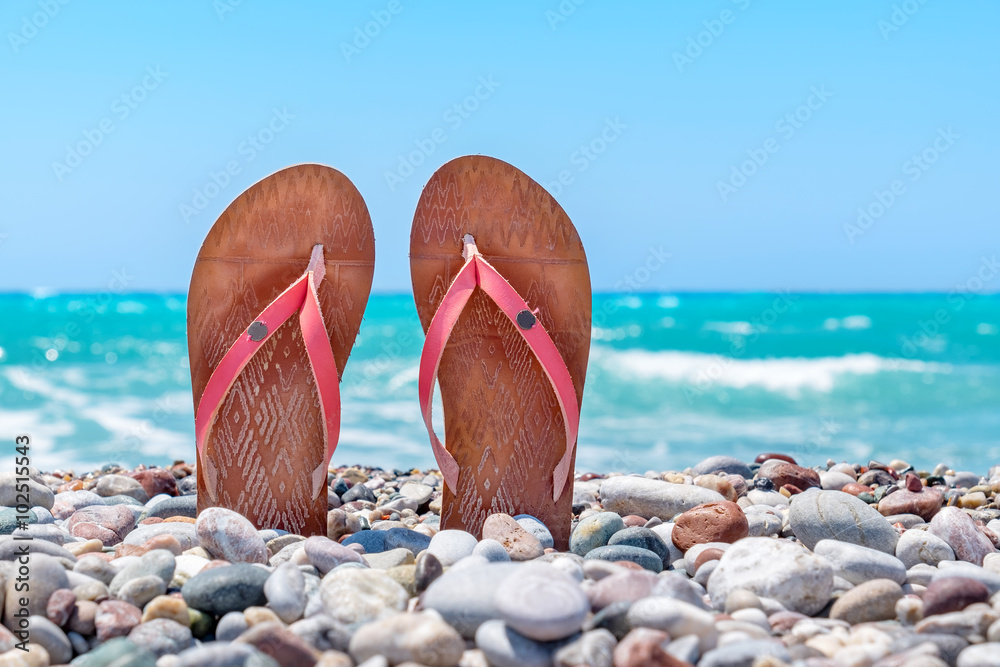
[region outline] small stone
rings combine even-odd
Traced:
[[[98,605],[94,621],[97,637],[102,641],[106,641],[112,638],[126,636],[137,625],[141,622],[141,610],[133,605],[123,601],[115,600],[105,600]]]
[[[743,589],[735,589],[727,595],[724,609],[725,613],[730,614],[745,609],[762,609],[762,605],[758,596],[751,591]]]
[[[568,642],[538,642],[523,636],[507,626],[501,620],[491,620],[481,624],[475,634],[476,645],[486,657],[491,667],[550,667],[556,652]]]
[[[181,589],[181,593],[188,606],[219,617],[231,611],[241,611],[251,606],[263,606],[267,601],[264,591],[264,586],[269,574],[265,569],[243,563],[202,571],[189,579]]]
[[[185,495],[187,496],[172,497],[161,501],[152,506],[148,511],[147,517],[167,519],[177,517],[197,519],[197,498],[193,495]]]
[[[875,579],[861,583],[842,595],[832,606],[830,612],[830,618],[845,621],[853,625],[861,623],[874,622],[894,619],[896,615],[896,603],[904,595],[901,586],[895,581],[887,579]]]
[[[472,638],[481,624],[489,620],[501,618],[495,603],[495,596],[506,577],[522,565],[511,563],[486,563],[456,570],[450,570],[438,578],[427,588],[422,597],[423,608],[432,609],[440,613],[444,620],[467,639]],[[418,558],[418,570],[421,563]]]
[[[651,551],[661,558],[664,568],[668,565],[672,558],[671,549],[659,534],[648,528],[635,526],[626,528],[615,533],[608,542],[608,546],[631,546]]]
[[[165,619],[174,621],[183,625],[190,625],[190,618],[186,602],[181,598],[165,595],[160,595],[149,602],[143,610],[141,620],[142,624],[155,619]]]
[[[532,516],[526,514],[522,514],[513,517],[521,527],[538,539],[543,549],[554,548],[554,540],[552,534],[542,521]]]
[[[338,569],[329,573],[323,578],[320,589],[320,596],[327,614],[336,620],[345,623],[365,623],[383,618],[406,608],[410,596],[403,587],[382,571],[352,567]]]
[[[183,551],[187,551],[199,545],[195,524],[169,522],[162,522],[157,524],[140,526],[129,533],[123,541],[127,544],[141,545],[156,536],[166,534],[174,536],[179,542]]]
[[[57,664],[64,664],[69,662],[73,656],[72,644],[64,632],[53,622],[42,616],[34,615],[28,617],[28,629],[32,643],[42,647],[48,652],[50,661]]]
[[[494,562],[509,562],[511,558],[506,549],[499,542],[494,539],[487,538],[479,541],[472,554],[484,557],[487,561]]]
[[[533,563],[518,568],[505,579],[497,592],[495,603],[505,624],[527,638],[543,642],[563,639],[579,631],[590,608],[590,602],[575,579],[549,564]]]
[[[746,665],[753,665],[757,667],[779,667],[792,662],[791,656],[788,650],[781,642],[768,639],[756,639],[756,640],[733,642],[707,652],[698,663],[699,667],[732,667]]]
[[[673,600],[656,597],[648,597],[634,603],[627,613],[627,621],[632,628],[648,628],[662,631],[673,637],[688,635],[698,636],[703,651],[716,645],[718,635],[713,614],[698,607],[679,600]]]
[[[72,590],[63,588],[53,591],[48,600],[46,608],[46,618],[60,627],[64,627],[68,621],[76,605],[76,597]]]
[[[98,496],[105,497],[123,495],[131,497],[141,503],[145,503],[149,500],[149,496],[145,490],[139,482],[132,478],[121,475],[112,474],[101,477],[93,490]]]
[[[621,515],[634,514],[648,518],[655,516],[665,521],[670,521],[677,515],[698,505],[706,503],[726,500],[718,493],[698,486],[673,483],[633,476],[616,476],[605,480],[600,486],[600,494],[605,510]]]
[[[937,488],[925,488],[919,484],[919,478],[917,478],[917,484],[911,485],[918,490],[912,490],[910,486],[885,496],[878,502],[878,511],[885,516],[900,514],[913,514],[919,516],[925,521],[930,521],[942,507],[943,501],[943,494]]]
[[[435,580],[443,573],[444,569],[441,563],[435,555],[429,551],[424,551],[416,558],[414,577],[414,584],[417,592],[423,592]]]
[[[324,575],[341,564],[348,563],[364,563],[364,560],[359,553],[327,538],[320,536],[314,536],[305,540],[304,549],[310,563],[318,569],[320,573]]]
[[[452,667],[460,662],[466,643],[456,631],[433,612],[400,614],[362,626],[351,638],[349,649],[352,656],[359,663],[379,655],[385,656],[393,665],[410,662],[433,667]]]
[[[204,510],[197,519],[196,530],[200,545],[216,558],[221,558],[233,563],[266,563],[268,558],[265,542],[258,534],[252,523],[239,513],[220,507],[211,507]]]
[[[125,505],[106,506],[102,505],[92,505],[76,511],[67,521],[65,527],[72,536],[88,539],[100,539],[105,546],[112,546],[122,541],[132,530],[135,525],[135,514]]]
[[[289,624],[301,618],[304,612],[306,603],[304,575],[296,565],[286,562],[275,569],[270,575],[264,585],[264,591],[268,601],[268,605],[284,623]]]
[[[584,633],[570,643],[558,650],[554,657],[554,667],[613,667],[613,652],[618,640],[610,631],[603,629],[596,629]]]
[[[433,536],[427,549],[431,553],[439,560],[441,565],[447,567],[467,556],[472,554],[478,542],[477,538],[466,531],[449,529],[440,531]]]
[[[834,566],[834,574],[856,585],[876,579],[890,579],[901,585],[906,581],[906,566],[896,557],[877,550],[849,543],[826,539],[817,543],[813,550],[815,554],[823,557]]]
[[[569,545],[571,552],[580,556],[585,556],[593,549],[607,545],[612,536],[619,531],[625,528],[624,522],[618,514],[611,512],[600,512],[587,517],[581,520],[571,534]]]
[[[362,556],[363,561],[367,563],[369,567],[384,570],[403,565],[415,564],[415,560],[412,552],[404,548],[398,548],[375,554],[366,554]]]
[[[252,606],[242,611],[249,628],[262,623],[273,623],[284,624],[274,611],[266,607]]]
[[[786,462],[777,462],[772,465],[768,464],[762,465],[757,477],[764,477],[771,480],[776,488],[780,488],[786,485],[791,485],[803,490],[812,487],[819,487],[821,483],[820,476],[816,471]]]
[[[135,626],[128,635],[128,639],[137,645],[142,647],[159,657],[176,654],[192,646],[193,640],[191,631],[187,624],[182,624],[172,620],[159,618]]]
[[[537,538],[519,525],[510,515],[502,513],[495,513],[487,517],[483,525],[482,533],[483,538],[495,540],[501,544],[510,556],[512,561],[522,561],[531,560],[544,554],[544,550]]]
[[[245,643],[253,646],[265,655],[269,656],[279,665],[283,667],[314,667],[321,654],[294,633],[277,622],[255,624],[237,638],[235,644]]]
[[[940,510],[930,522],[929,531],[947,542],[954,552],[957,559],[981,566],[986,555],[995,552],[993,545],[987,537],[981,533],[972,519],[966,512],[954,507],[945,507]]]
[[[248,629],[249,625],[242,612],[233,611],[223,615],[218,622],[215,633],[216,639],[220,641],[232,641]]]
[[[340,544],[345,547],[355,544],[361,545],[364,549],[364,553],[368,554],[379,553],[386,550],[386,539],[388,535],[388,531],[380,530],[362,530],[345,538]]]
[[[171,471],[159,468],[153,468],[130,473],[130,477],[136,480],[143,488],[150,498],[162,494],[166,494],[172,496],[177,496],[179,492],[177,480]]]
[[[1000,653],[1000,642],[989,642],[970,646],[962,650],[957,657],[956,667],[995,667],[997,663],[997,658]]]
[[[627,634],[613,650],[613,662],[615,667],[644,667],[648,666],[663,667],[683,667],[687,664],[669,654],[665,649],[669,644],[670,638],[667,633],[647,628],[636,628]]]
[[[23,487],[27,485],[27,491],[31,504],[50,510],[53,508],[55,497],[53,491],[36,479],[34,475],[30,475],[26,478],[17,476],[12,472],[1,472],[0,477],[0,506],[16,508],[20,501],[17,495],[25,493]]]
[[[924,609],[923,613],[924,617],[952,612],[961,611],[972,604],[989,601],[990,591],[984,584],[973,579],[961,577],[950,577],[935,580],[930,583],[923,595]]]
[[[98,603],[88,600],[78,600],[68,622],[67,629],[84,636],[89,636],[95,633],[95,621],[98,608]]]
[[[717,455],[705,459],[693,467],[692,473],[696,475],[702,475],[722,472],[729,474],[734,474],[749,479],[754,476],[749,466],[740,460],[733,457],[722,455]]]
[[[737,503],[726,501],[720,501],[701,505],[680,514],[675,520],[675,526],[672,532],[672,540],[675,546],[682,551],[686,551],[695,544],[714,542],[723,542],[732,543],[748,536],[749,526],[746,516]]]
[[[879,512],[860,500],[842,492],[813,490],[795,496],[788,514],[789,525],[794,534],[805,546],[812,548],[822,539],[833,539],[879,550],[894,555],[898,534]]]
[[[633,602],[651,595],[659,580],[655,574],[646,570],[635,571],[623,570],[603,578],[587,589],[587,594],[594,611],[599,611],[617,602]]]
[[[942,561],[955,561],[955,555],[949,544],[939,537],[928,531],[922,530],[907,530],[900,536],[896,549],[896,556],[904,565],[908,569],[919,563],[935,566]]]
[[[735,589],[747,589],[760,596],[776,599],[787,609],[810,615],[815,614],[827,604],[833,592],[833,569],[830,564],[796,544],[770,538],[752,538],[748,537],[732,545],[721,558],[708,583],[708,591],[715,607],[722,609],[728,595]]]
[[[148,575],[132,579],[122,586],[117,595],[118,598],[135,606],[141,609],[149,602],[156,597],[162,595],[166,592],[166,583],[160,578],[154,575]]]
[[[377,531],[386,533],[385,540],[385,550],[404,548],[408,550],[415,556],[428,548],[432,537],[411,529],[399,527],[394,527],[384,531]]]
[[[123,587],[134,579],[143,578],[153,576],[164,582],[164,586],[173,579],[176,563],[176,558],[172,553],[166,550],[153,550],[139,557],[133,562],[121,569],[110,582],[109,587],[111,595],[118,596]]]
[[[422,505],[429,502],[433,494],[433,488],[424,484],[416,482],[405,482],[400,489],[400,494],[404,497],[414,500],[418,506]]]

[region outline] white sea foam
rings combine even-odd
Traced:
[[[902,359],[887,358],[868,353],[847,355],[840,357],[741,359],[714,354],[669,351],[617,350],[594,346],[594,361],[609,371],[620,375],[627,374],[642,380],[663,380],[676,383],[688,383],[698,386],[705,384],[736,388],[758,387],[770,391],[796,395],[804,389],[828,393],[833,390],[839,378],[846,375],[871,375],[883,372],[930,373],[951,373],[951,364]]]
[[[706,331],[716,331],[724,334],[745,336],[749,335],[755,330],[751,323],[744,321],[727,322],[723,321],[708,321],[703,324],[702,329]]]
[[[679,307],[680,301],[677,296],[669,295],[659,296],[657,303],[657,307],[665,309],[671,309]]]

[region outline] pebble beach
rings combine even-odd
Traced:
[[[307,537],[256,527],[239,514],[219,507],[196,514],[195,469],[189,463],[129,470],[110,465],[88,474],[31,470],[29,525],[19,527],[14,474],[0,473],[0,604],[0,666],[226,667],[230,666],[417,667],[636,667],[647,665],[714,667],[983,667],[1000,664],[1000,466],[981,471],[914,469],[904,461],[802,465],[782,453],[763,453],[752,462],[716,455],[688,469],[631,475],[578,473],[573,490],[573,530],[568,551],[555,550],[549,529],[534,517],[492,514],[479,538],[460,530],[440,530],[441,476],[435,471],[388,471],[360,466],[330,469],[327,535]],[[30,591],[17,587],[26,566]],[[20,559],[26,544],[31,549],[27,567]]]

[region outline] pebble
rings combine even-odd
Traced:
[[[349,653],[359,663],[380,655],[386,657],[392,665],[410,662],[431,667],[452,667],[460,662],[465,648],[465,642],[460,634],[433,612],[399,614],[363,626],[354,633],[350,640]]]
[[[212,507],[205,510],[197,517],[196,532],[200,545],[213,556],[234,563],[266,563],[268,559],[266,545],[251,522],[237,512],[219,507]]]
[[[643,667],[647,665],[659,667],[680,667],[684,664],[670,654],[666,649],[671,642],[668,634],[664,632],[647,628],[637,628],[622,639],[613,650],[613,661],[614,667]]]
[[[551,533],[544,523],[535,517],[527,514],[521,514],[513,517],[521,527],[533,535],[540,543],[544,550],[554,548],[554,539]]]
[[[181,588],[181,593],[188,606],[217,616],[233,611],[242,611],[248,607],[264,605],[267,601],[264,591],[264,585],[269,575],[266,570],[249,564],[233,564],[233,565],[205,570],[191,577]]]
[[[94,622],[97,638],[103,642],[114,637],[126,636],[133,628],[141,622],[141,610],[132,604],[117,600],[106,600],[98,604]]]
[[[956,667],[996,667],[997,663],[997,659],[1000,654],[1000,642],[981,643],[964,649],[959,654],[955,663]]]
[[[501,543],[494,539],[485,538],[477,544],[472,553],[482,557],[491,562],[507,562],[511,561],[511,557]]]
[[[362,559],[368,566],[376,569],[387,570],[394,567],[405,565],[410,565],[415,563],[415,559],[411,551],[402,548],[385,551],[380,553],[363,555]]]
[[[896,548],[896,556],[904,565],[908,569],[919,563],[935,566],[942,561],[955,561],[955,556],[954,552],[947,542],[931,532],[923,530],[906,530],[899,538]]]
[[[929,584],[922,597],[924,605],[923,610],[924,617],[963,610],[971,604],[986,602],[990,599],[990,592],[986,585],[974,579],[962,577],[951,577],[934,580]]]
[[[655,553],[661,560],[663,568],[671,562],[671,550],[661,537],[655,532],[648,528],[635,526],[637,527],[628,527],[615,533],[610,539],[607,546],[627,546],[638,547]]]
[[[305,609],[305,577],[299,568],[291,563],[284,563],[276,568],[270,575],[264,585],[264,591],[268,605],[284,623],[289,624],[301,618]]]
[[[571,534],[569,545],[571,552],[580,556],[585,556],[593,549],[607,545],[612,536],[619,531],[626,529],[621,517],[613,512],[598,512],[581,520]]]
[[[698,486],[673,483],[633,476],[619,476],[607,479],[601,484],[600,494],[605,510],[621,515],[634,514],[647,518],[657,517],[664,521],[669,521],[678,515],[701,504],[726,500],[721,494]]]
[[[27,618],[31,642],[44,648],[48,653],[51,662],[57,664],[69,663],[73,656],[72,643],[60,627],[45,617],[36,615],[32,615]]]
[[[758,640],[742,641],[725,645],[707,652],[698,663],[698,667],[738,667],[754,665],[760,667],[778,667],[793,661],[789,652],[779,641],[756,639]]]
[[[483,525],[482,532],[483,539],[492,539],[500,543],[507,552],[512,561],[523,561],[532,560],[544,554],[544,550],[539,539],[525,529],[509,514],[497,513],[487,517]]]
[[[613,651],[618,641],[612,633],[604,629],[598,629],[582,633],[577,639],[559,649],[554,655],[553,662],[556,667],[613,667]]]
[[[970,516],[962,510],[954,507],[945,507],[940,510],[930,522],[929,531],[946,542],[952,549],[957,559],[981,566],[986,555],[995,552],[993,545],[987,537],[981,533]]]
[[[169,619],[158,618],[137,625],[127,636],[130,641],[159,657],[170,654],[177,654],[193,645],[193,638],[189,626]]]
[[[425,484],[417,482],[406,482],[400,488],[400,494],[405,497],[415,501],[418,506],[423,505],[429,502],[434,492],[433,488]]]
[[[409,595],[403,587],[382,571],[355,567],[343,567],[330,572],[323,578],[319,593],[326,613],[334,619],[344,623],[364,623],[380,619],[405,609],[409,600]]]
[[[323,536],[313,536],[304,541],[304,552],[310,564],[317,568],[320,574],[324,575],[340,565],[347,563],[358,563],[363,564],[365,561],[359,553]]]
[[[830,619],[842,620],[852,624],[875,622],[896,619],[896,603],[903,595],[903,591],[899,583],[890,579],[876,578],[858,584],[835,601],[830,610]]]
[[[146,553],[121,569],[108,584],[111,595],[117,596],[123,587],[134,579],[153,576],[163,582],[164,586],[173,579],[176,563],[176,557],[170,551],[158,549]]]
[[[768,463],[763,464],[756,475],[771,480],[775,488],[780,488],[786,485],[791,485],[802,491],[812,487],[819,487],[821,483],[820,476],[816,471],[786,462],[777,462],[772,464]]]
[[[826,539],[817,543],[813,549],[814,553],[824,558],[833,565],[835,575],[843,578],[852,584],[858,585],[874,579],[889,579],[901,585],[906,581],[906,567],[898,558],[877,550],[849,543]]]
[[[745,538],[730,547],[722,557],[709,582],[708,591],[714,607],[722,609],[729,594],[736,589],[746,589],[758,595],[776,600],[787,609],[810,615],[815,614],[827,604],[833,592],[833,568],[829,563],[796,544],[770,538]]]
[[[135,516],[129,508],[123,505],[108,506],[104,505],[91,505],[78,510],[71,515],[65,526],[70,535],[87,539],[99,539],[107,546],[112,546],[122,541],[132,530],[135,525]]]
[[[55,495],[52,490],[47,487],[34,476],[23,477],[19,478],[12,472],[1,472],[0,477],[0,506],[12,508],[17,508],[19,492],[23,494],[23,488],[19,491],[18,487],[26,485],[31,505],[39,506],[49,510],[53,509]]]
[[[697,506],[680,514],[675,520],[675,526],[671,535],[673,544],[682,551],[686,551],[695,544],[714,542],[724,542],[731,543],[748,536],[749,532],[748,520],[742,509],[735,502],[719,501]]]
[[[422,604],[425,609],[432,609],[436,611],[466,639],[471,639],[480,625],[487,621],[501,618],[494,599],[503,581],[517,568],[522,566],[514,563],[487,563],[458,570],[450,570],[432,582],[422,597]]]
[[[875,549],[894,555],[898,534],[879,512],[860,500],[848,494],[836,491],[813,490],[796,496],[791,504],[788,517],[789,526],[796,537],[807,547],[812,548],[822,539],[832,539]]]
[[[475,536],[465,531],[457,530],[441,530],[432,537],[427,550],[439,560],[442,566],[447,567],[472,554],[478,542]]]
[[[171,497],[158,502],[147,511],[147,517],[151,517],[167,519],[173,517],[197,518],[197,498],[193,495]]]
[[[49,599],[57,590],[70,588],[68,577],[64,568],[57,558],[44,554],[38,553],[30,556],[29,570],[31,595],[23,596],[23,591],[18,590],[19,583],[12,569],[6,578],[5,595],[0,597],[3,601],[5,623],[9,628],[13,622],[14,614],[21,610],[20,597],[27,597],[26,607],[29,615],[45,616]],[[23,590],[24,582],[20,583]]]
[[[128,602],[141,609],[149,602],[156,597],[164,594],[167,589],[166,582],[153,574],[132,579],[120,588],[116,597],[121,600]]]
[[[141,619],[143,623],[156,619],[168,619],[189,626],[191,621],[188,607],[185,601],[181,598],[165,595],[160,595],[152,600],[144,607]]]
[[[432,538],[430,536],[408,528],[394,527],[382,532],[385,532],[385,550],[401,548],[408,549],[415,557],[428,548]]]
[[[475,634],[476,647],[483,653],[491,667],[552,667],[554,655],[568,642],[538,642],[523,636],[507,626],[500,620],[489,620],[480,625]]]
[[[650,595],[659,581],[658,577],[650,571],[623,570],[602,578],[587,589],[587,595],[593,610],[598,611],[618,602],[633,602]]]
[[[130,476],[140,484],[150,498],[154,497],[161,494],[166,494],[170,496],[177,496],[179,492],[177,480],[171,471],[160,468],[152,468],[150,469],[142,470],[131,473]]]
[[[135,499],[141,503],[146,503],[149,499],[149,495],[139,482],[131,477],[114,474],[109,474],[100,478],[93,490],[98,496],[105,497],[121,495],[125,495]]]
[[[160,535],[171,535],[177,539],[183,552],[199,546],[199,542],[195,524],[167,522],[151,525],[139,526],[129,533],[122,542],[128,544],[141,545],[153,537]]]
[[[533,563],[516,568],[501,584],[495,596],[495,605],[502,619],[508,627],[531,639],[544,642],[563,639],[579,632],[590,607],[590,601],[578,584],[577,580],[548,563]]]
[[[733,457],[722,455],[715,455],[707,458],[698,463],[692,470],[693,474],[700,475],[722,472],[728,474],[738,475],[747,479],[753,477],[753,473],[748,465],[740,460]]]
[[[254,625],[238,637],[235,643],[251,645],[283,667],[311,667],[316,664],[320,656],[320,652],[310,646],[297,635],[285,627],[279,622],[265,622]]]
[[[884,515],[909,514],[917,515],[925,521],[930,521],[942,507],[943,495],[937,489],[925,488],[915,491],[905,488],[885,496],[878,502],[878,511]]]

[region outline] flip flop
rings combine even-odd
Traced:
[[[207,235],[194,268],[188,299],[188,339],[196,420],[198,511],[217,505],[240,512],[259,528],[278,528],[306,536],[326,534],[327,500],[327,469],[339,435],[340,415],[339,382],[359,328],[371,287],[374,265],[374,237],[370,216],[360,193],[343,174],[327,166],[305,163],[276,172],[244,191],[223,213]]]
[[[431,178],[420,197],[411,232],[411,274],[417,311],[427,336],[420,363],[419,388],[421,408],[434,453],[444,477],[441,523],[443,528],[460,528],[480,536],[484,519],[492,513],[529,514],[547,524],[559,549],[567,548],[570,530],[575,447],[591,334],[591,292],[589,272],[581,239],[565,212],[544,188],[513,166],[488,156],[463,156],[444,165]],[[439,378],[444,412],[445,445],[440,443],[431,423],[431,402],[435,380]]]

